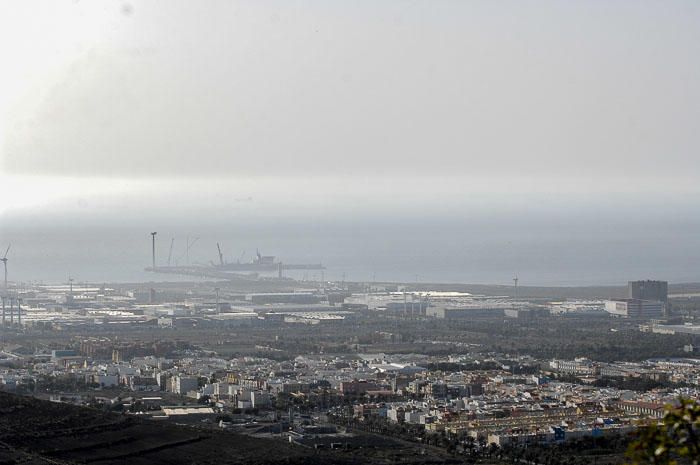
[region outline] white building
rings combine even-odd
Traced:
[[[171,378],[171,391],[178,394],[185,395],[190,391],[197,390],[199,386],[198,377],[187,377],[179,375]]]
[[[606,301],[605,306],[605,310],[612,315],[625,318],[650,319],[661,318],[664,314],[665,306],[663,302],[655,301],[632,299],[616,300]]]

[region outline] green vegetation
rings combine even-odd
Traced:
[[[629,439],[623,435],[610,435],[602,437],[596,437],[588,436],[556,444],[532,444],[527,447],[517,446],[505,446],[500,453],[504,463],[519,463],[555,465],[585,465],[589,464],[602,465],[620,465],[624,463],[624,452],[629,443]]]
[[[681,399],[678,406],[667,406],[666,413],[661,423],[651,423],[639,429],[638,438],[629,446],[628,455],[634,465],[676,465],[685,463],[695,465],[700,464],[700,403],[687,399]]]

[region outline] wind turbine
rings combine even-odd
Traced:
[[[4,266],[4,289],[6,292],[8,287],[7,282],[7,262],[8,260],[7,255],[10,249],[11,244],[9,244],[7,248],[3,258],[0,261],[2,261]]]

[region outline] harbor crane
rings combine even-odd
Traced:
[[[220,265],[222,266],[225,264],[223,256],[220,245],[218,242],[216,243],[218,252]]]
[[[168,261],[167,259],[168,266],[171,266],[171,261],[174,243],[175,238],[171,238],[171,242],[168,257]]]

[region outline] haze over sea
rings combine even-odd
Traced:
[[[632,279],[662,279],[674,282],[700,282],[700,219],[697,196],[668,192],[642,196],[632,191],[583,195],[572,192],[545,192],[522,195],[505,182],[501,195],[465,188],[465,180],[426,181],[419,192],[410,190],[418,181],[412,178],[405,184],[367,180],[344,184],[340,190],[334,180],[284,183],[273,180],[208,181],[203,185],[182,182],[178,188],[148,180],[128,183],[105,193],[107,182],[93,181],[104,185],[90,194],[89,180],[80,180],[81,195],[63,195],[33,203],[28,200],[24,207],[0,212],[0,245],[12,243],[8,262],[9,279],[65,282],[70,274],[77,282],[160,281],[177,279],[169,275],[154,275],[143,270],[151,260],[150,231],[157,231],[157,263],[166,264],[171,238],[175,238],[172,263],[185,264],[185,242],[199,236],[190,253],[190,263],[207,263],[218,260],[216,241],[221,243],[226,261],[250,261],[258,248],[264,255],[274,255],[286,263],[322,263],[327,266],[324,278],[338,280],[381,281],[511,284],[517,274],[522,285],[617,285]],[[310,271],[290,275],[299,278],[320,279],[320,272]],[[22,191],[26,194],[41,185],[36,180]]]
[[[257,248],[286,262],[324,262],[328,280],[429,281],[511,284],[516,274],[522,285],[577,285],[622,284],[631,279],[655,278],[678,282],[700,281],[700,6],[699,1],[657,2],[459,2],[222,1],[196,10],[188,1],[75,2],[75,1],[14,2],[0,14],[0,54],[7,64],[0,74],[0,249],[10,242],[9,279],[65,282],[68,277],[96,282],[174,279],[142,271],[150,262],[150,231],[158,231],[158,261],[165,264],[171,237],[176,237],[174,257],[182,264],[186,236],[201,237],[192,249],[191,262],[217,261],[216,241],[221,243],[227,260],[250,260]]]

